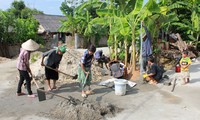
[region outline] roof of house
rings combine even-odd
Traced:
[[[40,25],[38,32],[42,33],[46,31],[54,32],[58,32],[59,27],[61,26],[61,22],[59,21],[66,19],[66,18],[65,16],[55,15],[40,14],[37,14],[33,15],[36,20],[38,20],[38,21]]]

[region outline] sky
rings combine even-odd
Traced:
[[[65,0],[22,0],[24,1],[26,6],[30,8],[36,8],[38,10],[42,11],[46,14],[55,15],[62,15],[62,12],[60,10],[61,3]],[[0,0],[0,8],[1,10],[5,10],[9,8],[10,8],[11,4],[14,0]],[[144,0],[145,4],[148,0]]]

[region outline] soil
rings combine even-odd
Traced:
[[[115,95],[114,89],[102,86],[98,86],[98,82],[103,80],[107,80],[110,76],[103,76],[101,69],[100,69],[94,65],[93,68],[99,76],[94,76],[94,80],[91,87],[95,94],[89,96],[85,99],[81,97],[81,93],[78,82],[74,80],[66,78],[67,79],[60,79],[58,83],[59,89],[51,91],[54,93],[64,96],[68,96],[69,100],[65,100],[46,93],[47,100],[39,102],[37,97],[35,98],[29,98],[25,95],[26,96],[17,96],[15,95],[17,87],[18,81],[16,78],[18,72],[16,68],[16,60],[8,60],[10,61],[5,61],[0,64],[0,82],[1,80],[0,89],[0,119],[3,120],[59,120],[63,119],[78,120],[99,120],[103,119],[110,120],[131,120],[135,119],[144,120],[150,119],[149,120],[159,119],[166,120],[187,120],[191,119],[194,120],[198,120],[200,116],[200,108],[199,101],[200,97],[198,92],[200,84],[198,75],[199,73],[200,62],[195,63],[191,65],[191,81],[188,85],[183,86],[177,83],[175,90],[171,93],[171,86],[165,86],[161,83],[155,86],[147,84],[143,84],[141,79],[135,79],[139,74],[139,72],[133,73],[134,75],[131,80],[133,80],[137,83],[136,87],[127,89],[126,96],[119,96]],[[76,71],[76,68],[69,70],[69,65],[73,67],[78,65],[71,64],[67,64],[67,59],[76,64],[76,59],[66,57],[66,61],[62,61],[60,69],[64,68],[65,72],[73,75],[72,70]],[[36,69],[35,70],[33,73],[37,73],[35,71],[44,70],[44,68],[40,67],[40,60],[38,60],[30,66]],[[175,74],[173,70],[171,71],[167,71],[165,74],[169,75],[170,79],[174,77],[174,75],[179,76],[179,74]],[[32,83],[32,90],[35,95],[36,93],[36,86]],[[38,85],[47,87],[42,82]],[[28,92],[22,86],[23,92]],[[101,80],[95,78],[97,77],[101,78]],[[38,81],[42,80],[38,78]],[[69,54],[65,53],[65,55]]]
[[[76,50],[72,49],[73,50],[68,50],[63,56],[62,60],[59,66],[59,70],[71,76],[75,76],[77,75],[78,67],[80,59],[83,54],[83,53],[80,52]],[[41,66],[42,53],[40,52],[36,52],[31,55],[34,56],[34,54],[38,54],[37,60],[33,63],[31,65],[32,72],[33,72],[35,76],[37,81],[43,82],[45,78],[44,75],[44,68],[45,67]],[[102,72],[104,71],[103,69],[99,67],[94,63],[93,67],[92,65],[93,77],[93,81],[96,82],[102,80]],[[58,82],[65,83],[70,83],[74,82],[74,80],[73,78],[68,76],[61,73],[60,72]]]
[[[102,120],[106,118],[107,117],[114,117],[117,113],[122,111],[122,109],[115,106],[115,105],[103,103],[95,101],[90,101],[86,99],[83,101],[81,101],[70,96],[69,95],[69,100],[66,100],[59,103],[54,109],[50,111],[50,113],[45,114],[45,113],[40,115],[45,116],[52,119],[65,120],[70,118],[72,120]]]
[[[5,57],[0,57],[0,63],[7,62],[5,61],[10,61],[10,59]]]

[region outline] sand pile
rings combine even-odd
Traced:
[[[73,76],[77,75],[77,72],[80,59],[83,54],[83,53],[80,52],[76,50],[68,50],[63,56],[62,60],[59,67],[59,70],[69,75]],[[31,59],[33,59],[32,61],[34,61],[31,65],[31,68],[33,73],[36,77],[42,81],[44,80],[44,67],[41,66],[42,53],[40,52],[34,52],[31,57]],[[102,68],[99,67],[95,65],[93,65],[92,68],[93,78],[93,82],[100,81],[102,78]],[[74,82],[74,81],[71,77],[61,74],[60,73],[59,81],[62,82]],[[33,60],[36,58],[37,58],[37,60],[35,61]],[[35,58],[32,58],[32,57],[36,57]],[[36,54],[38,55],[35,55]]]
[[[52,110],[45,116],[53,119],[66,120],[68,119],[73,120],[102,120],[106,118],[107,117],[114,117],[116,113],[121,112],[122,110],[122,109],[115,106],[111,104],[102,103],[98,102],[89,101],[87,100],[81,101],[78,99],[72,98],[74,97],[68,97],[71,99],[60,102],[53,110]]]
[[[1,63],[11,60],[11,59],[4,57],[0,57],[0,63]]]

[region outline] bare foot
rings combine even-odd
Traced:
[[[91,90],[87,90],[86,93],[88,95],[94,94],[95,93]]]
[[[49,87],[47,90],[50,91],[53,89]]]
[[[85,91],[84,92],[83,90],[81,95],[84,99],[85,98],[87,97],[87,93],[86,95]]]

